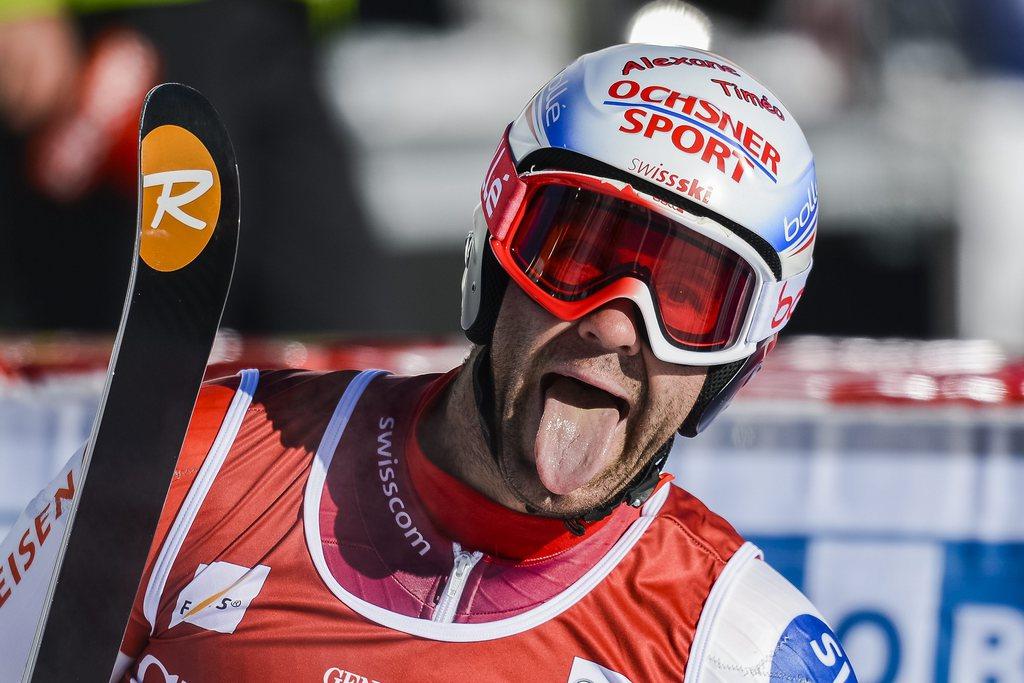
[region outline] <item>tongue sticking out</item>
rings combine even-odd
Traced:
[[[606,392],[565,377],[559,377],[553,381],[544,394],[543,409],[535,442],[535,463],[540,481],[548,490],[557,495],[565,495],[587,484],[608,465],[615,455],[611,446],[621,416],[614,398]]]

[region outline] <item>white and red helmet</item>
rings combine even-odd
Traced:
[[[757,369],[799,301],[812,263],[818,206],[813,157],[802,131],[778,99],[740,67],[718,55],[690,48],[626,43],[582,56],[547,83],[505,132],[486,173],[472,231],[467,239],[461,323],[471,341],[488,344],[507,279],[511,279],[549,312],[565,320],[576,319],[616,298],[628,298],[638,307],[653,354],[665,362],[711,367],[700,400],[680,431],[688,436],[699,432]]]

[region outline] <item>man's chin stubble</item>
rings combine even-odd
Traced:
[[[603,505],[623,487],[626,483],[616,486],[608,481],[613,475],[602,473],[586,486],[564,495],[555,494],[546,489],[538,478],[531,462],[522,458],[518,459],[516,464],[509,465],[503,455],[499,460],[499,467],[504,484],[508,492],[531,513],[558,518],[575,519]]]

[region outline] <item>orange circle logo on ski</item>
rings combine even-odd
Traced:
[[[218,222],[221,202],[221,188],[219,174],[210,153],[196,136],[180,126],[164,125],[154,129],[143,139],[141,149],[142,197],[140,255],[144,262],[157,271],[168,272],[180,269],[193,261],[209,243]]]

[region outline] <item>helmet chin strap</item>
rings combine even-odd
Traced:
[[[625,503],[633,507],[639,507],[645,503],[653,492],[660,478],[661,471],[667,461],[674,439],[674,433],[653,455],[642,470],[620,491],[602,504],[578,516],[562,519],[569,532],[581,537],[586,531],[585,523],[592,523],[607,517],[620,505]],[[484,345],[476,357],[471,368],[475,401],[481,428],[492,457],[497,458],[500,445],[497,441],[497,431],[494,425],[495,415],[494,384],[490,364],[490,345]],[[527,504],[527,512],[534,513],[538,511]]]
[[[596,522],[608,516],[618,507],[623,504],[627,504],[633,507],[639,507],[647,501],[654,491],[660,479],[661,471],[669,456],[675,437],[674,433],[654,454],[643,469],[618,493],[602,504],[579,516],[563,520],[566,526],[574,535],[581,536],[585,533],[585,522]]]

